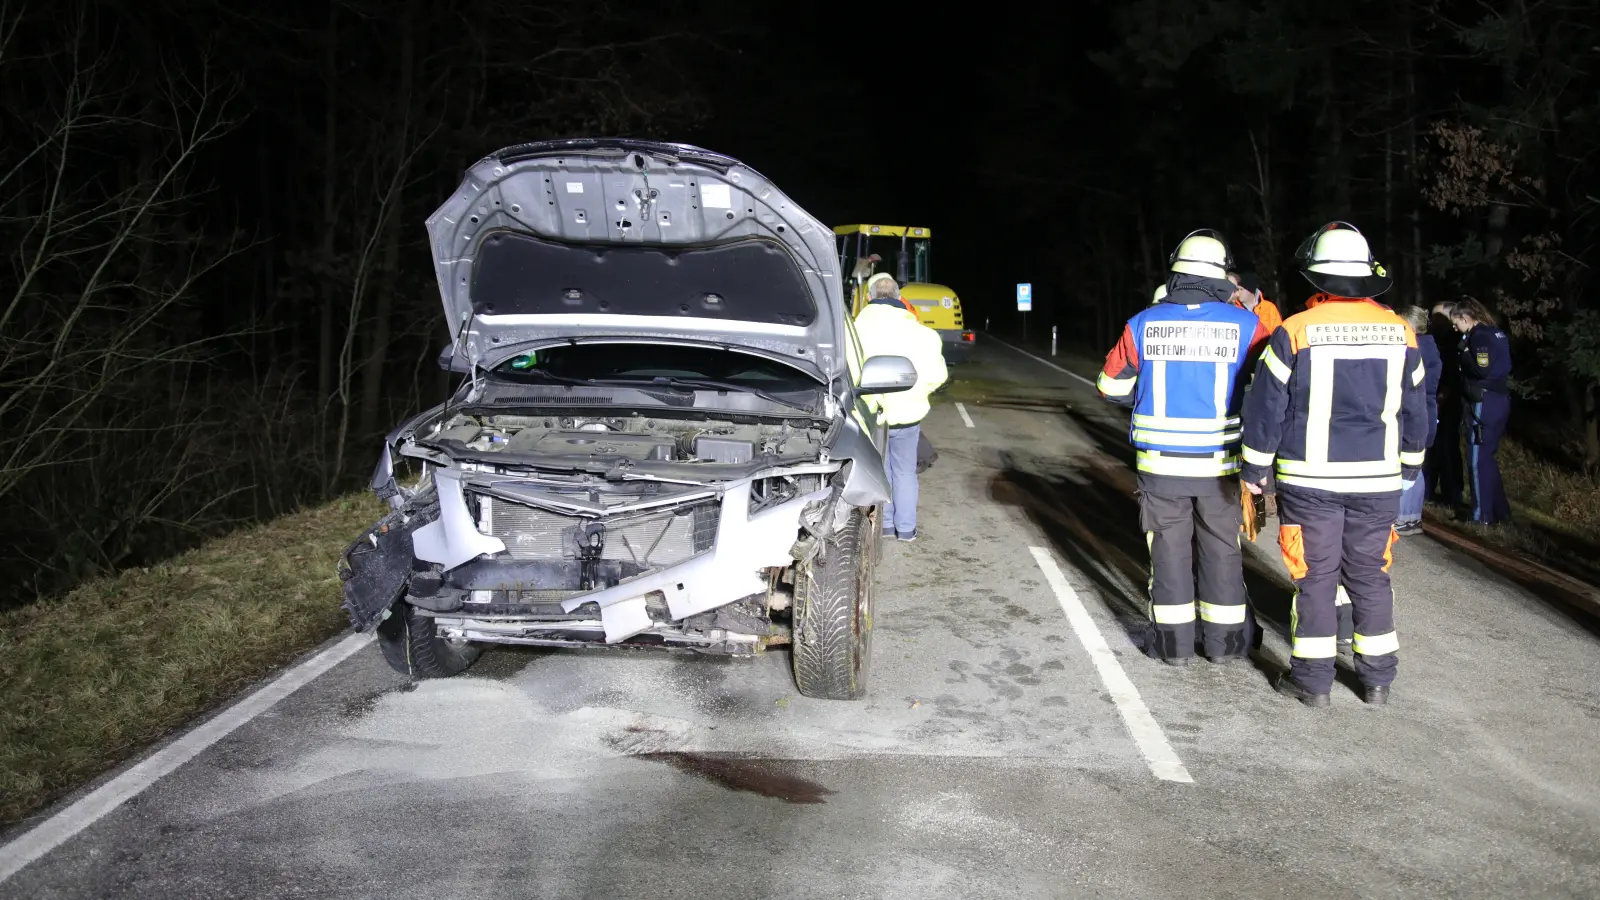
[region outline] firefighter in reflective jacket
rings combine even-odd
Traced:
[[[1300,249],[1301,273],[1329,299],[1285,321],[1262,354],[1245,408],[1242,481],[1257,492],[1275,464],[1280,516],[1280,550],[1296,588],[1291,613],[1291,669],[1274,684],[1279,691],[1312,707],[1329,705],[1337,652],[1335,594],[1341,582],[1347,589],[1353,613],[1355,666],[1368,703],[1385,704],[1396,672],[1398,647],[1389,574],[1402,479],[1415,477],[1423,459],[1427,429],[1423,389],[1425,372],[1415,335],[1405,320],[1370,299],[1393,285],[1357,229],[1337,221],[1314,233]]]
[[[1136,448],[1141,526],[1151,555],[1148,653],[1170,664],[1181,665],[1194,655],[1197,608],[1205,656],[1218,663],[1248,656],[1251,634],[1243,580],[1240,540],[1241,507],[1234,475],[1239,469],[1239,415],[1244,379],[1267,335],[1254,314],[1229,303],[1239,289],[1224,277],[1231,260],[1220,235],[1205,229],[1188,235],[1169,259],[1171,273],[1165,297],[1132,317],[1107,358],[1097,386],[1105,398],[1133,409],[1130,438]],[[1196,546],[1198,550],[1198,593],[1195,578]]]

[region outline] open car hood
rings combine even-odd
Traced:
[[[471,166],[458,190],[426,221],[456,361],[491,367],[515,354],[518,346],[564,338],[682,340],[741,347],[778,357],[824,381],[844,371],[841,289],[832,233],[757,172],[734,159],[689,145],[620,139],[582,139],[528,144],[502,149]]]

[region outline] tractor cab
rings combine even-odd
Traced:
[[[965,329],[960,300],[956,292],[947,286],[933,282],[931,274],[931,230],[925,227],[862,224],[834,226],[844,283],[842,299],[854,317],[868,302],[866,283],[874,273],[889,272],[901,286],[901,296],[922,323],[938,332],[944,341],[945,357],[951,361],[964,361],[975,341],[975,333]]]

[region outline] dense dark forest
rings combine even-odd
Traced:
[[[1100,2],[1059,10],[904,20],[852,23],[726,4],[323,2],[243,4],[222,0],[76,3],[0,4],[0,245],[7,256],[0,308],[1,603],[57,592],[92,574],[148,562],[198,538],[358,487],[386,430],[405,412],[440,401],[450,385],[434,361],[446,336],[421,224],[473,160],[510,143],[590,133],[691,140],[745,158],[828,222],[927,216],[940,236],[939,259],[974,314],[1007,323],[1011,281],[1039,282],[1039,316],[1087,345],[1101,345],[1160,280],[1169,246],[1193,227],[1221,227],[1288,313],[1308,294],[1289,257],[1303,235],[1330,218],[1356,222],[1400,281],[1388,302],[1428,304],[1470,294],[1497,311],[1518,341],[1517,391],[1550,422],[1549,445],[1579,464],[1600,465],[1600,317],[1592,287],[1600,185],[1589,162],[1600,143],[1600,2],[1358,2],[1312,5],[1249,0]]]
[[[1299,310],[1312,289],[1292,268],[1298,243],[1317,226],[1337,218],[1360,226],[1398,283],[1382,300],[1396,307],[1473,297],[1489,305],[1515,340],[1515,388],[1521,399],[1514,427],[1575,465],[1600,465],[1600,316],[1593,277],[1600,226],[1600,179],[1593,164],[1600,140],[1600,2],[1425,2],[1421,0],[1304,4],[1241,0],[1134,0],[1108,5],[1083,54],[1048,53],[1045,48],[1062,33],[1043,20],[1014,29],[1022,42],[985,73],[996,111],[990,133],[1056,138],[995,141],[989,170],[1028,211],[1025,225],[1048,239],[1029,257],[1036,277],[1058,300],[1046,317],[1103,351],[1124,318],[1147,301],[1178,238],[1197,226],[1223,229],[1242,265],[1259,272],[1265,292],[1288,312]]]
[[[715,51],[715,34],[683,26],[692,20],[670,2],[625,12],[601,4],[365,2],[262,4],[171,0],[155,2],[0,5],[1,242],[7,255],[0,332],[0,488],[4,596],[24,599],[61,589],[87,575],[150,560],[197,536],[277,514],[351,487],[372,466],[376,440],[404,412],[442,400],[447,385],[434,360],[446,337],[421,222],[456,184],[464,167],[500,145],[559,134],[673,133],[704,115],[704,96],[676,59]]]

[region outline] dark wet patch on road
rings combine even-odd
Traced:
[[[392,688],[373,691],[347,698],[341,704],[340,713],[343,718],[351,719],[360,718],[372,712],[376,707],[379,700],[389,694],[412,692],[418,688],[418,681],[409,681]]]
[[[562,651],[550,648],[504,645],[492,645],[472,668],[472,676],[500,681],[510,680],[535,663]]]
[[[663,763],[685,773],[694,775],[733,791],[751,793],[793,804],[824,804],[826,797],[835,791],[784,770],[795,761],[753,757],[744,754],[713,752],[668,751],[632,754],[637,758]]]

